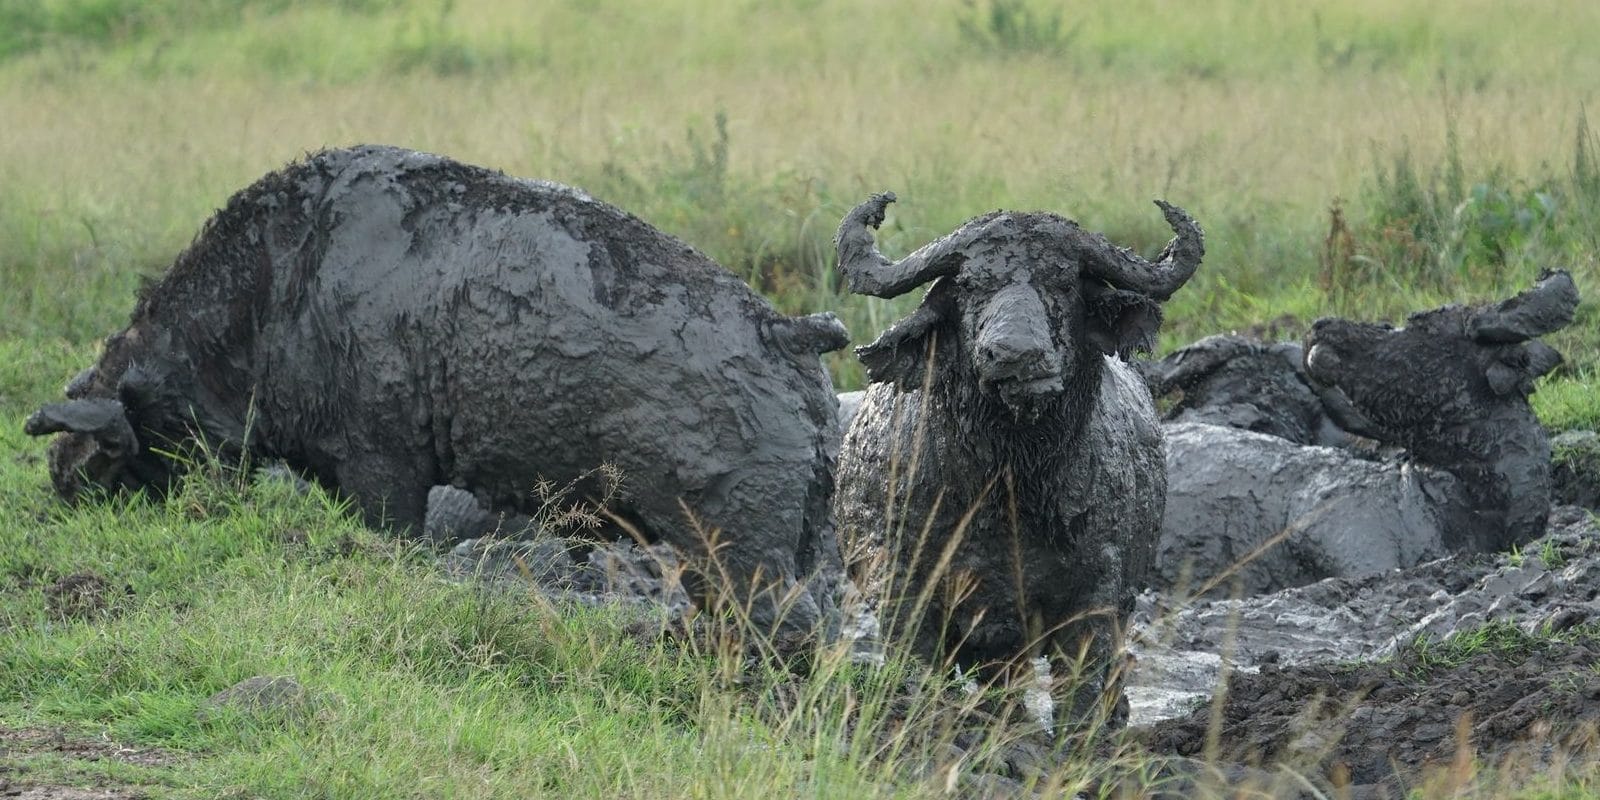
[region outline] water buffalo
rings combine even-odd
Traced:
[[[1478,308],[1453,305],[1412,315],[1403,328],[1333,319],[1318,320],[1305,338],[1303,374],[1343,426],[1399,451],[1392,460],[1203,422],[1177,422],[1167,426],[1168,505],[1157,559],[1160,583],[1232,590],[1219,576],[1237,576],[1245,593],[1267,592],[1332,576],[1355,576],[1409,566],[1453,552],[1501,550],[1541,535],[1551,503],[1550,445],[1527,400],[1535,379],[1559,365],[1562,356],[1535,338],[1570,324],[1579,295],[1569,274],[1556,272],[1544,274],[1533,288],[1498,304]]]
[[[1155,261],[1148,261],[1055,214],[996,212],[977,218],[895,263],[879,254],[872,236],[894,194],[876,195],[846,215],[837,233],[838,265],[852,292],[888,297],[932,281],[919,307],[858,352],[871,382],[842,444],[835,508],[851,549],[883,552],[882,580],[861,563],[853,565],[858,581],[881,584],[890,628],[926,657],[989,668],[999,675],[1040,653],[1084,656],[1087,672],[1071,702],[1061,706],[1064,721],[1083,721],[1101,696],[1122,699],[1110,680],[1121,627],[1150,568],[1167,488],[1160,432],[1148,390],[1121,356],[1151,346],[1161,321],[1161,304],[1191,277],[1203,256],[1203,233],[1183,210],[1157,202],[1177,235]]]
[[[577,482],[576,497],[597,492],[583,480],[604,463],[621,467],[626,483],[610,514],[619,526],[670,544],[705,565],[705,534],[721,531],[720,569],[767,623],[779,613],[770,593],[749,593],[757,581],[796,596],[785,623],[810,628],[830,601],[802,583],[838,559],[830,509],[837,431],[836,402],[817,354],[844,346],[847,332],[830,313],[793,319],[780,314],[738,278],[688,245],[575,188],[518,178],[437,156],[379,145],[322,151],[264,177],[233,196],[164,275],[141,295],[128,326],[108,339],[98,362],[68,386],[68,401],[41,408],[25,425],[31,435],[63,433],[50,447],[50,470],[58,492],[70,500],[87,488],[164,488],[180,469],[164,452],[201,440],[225,451],[277,459],[351,498],[371,523],[420,536],[431,487],[452,486],[468,490],[486,509],[533,513],[535,481]],[[703,599],[715,590],[703,579],[697,591]]]
[[[1270,342],[1239,334],[1219,334],[1205,337],[1154,362],[1141,362],[1140,369],[1155,398],[1173,397],[1162,416],[1163,422],[1204,422],[1268,434],[1302,444],[1350,446],[1366,426],[1336,389],[1314,386],[1303,368],[1304,349],[1299,342]]]

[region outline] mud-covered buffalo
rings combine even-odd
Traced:
[[[432,155],[385,146],[323,151],[268,175],[234,195],[160,279],[143,291],[128,326],[108,339],[97,363],[69,385],[67,402],[45,406],[26,423],[30,434],[62,433],[49,450],[55,488],[69,500],[95,489],[166,488],[182,467],[167,455],[199,441],[222,452],[276,459],[351,498],[369,522],[420,535],[432,486],[466,489],[485,509],[537,513],[536,481],[551,481],[584,500],[602,493],[587,477],[607,463],[621,469],[625,485],[607,512],[619,528],[678,547],[705,568],[697,585],[702,599],[725,588],[764,622],[809,629],[825,614],[831,592],[806,585],[809,577],[838,559],[829,510],[837,435],[836,403],[818,354],[844,346],[847,332],[831,314],[785,317],[735,276],[683,242],[569,186],[517,178]],[[703,544],[715,534],[722,546],[713,554]]]
[[[896,262],[879,253],[873,235],[894,195],[885,192],[847,214],[837,233],[838,267],[853,292],[891,297],[931,283],[918,308],[858,352],[871,383],[846,434],[840,460],[837,515],[853,552],[878,553],[853,567],[859,580],[881,586],[891,629],[928,657],[1031,675],[1030,656],[1082,658],[1087,666],[1073,700],[1060,706],[1063,722],[1076,723],[1102,711],[1116,719],[1118,694],[1115,684],[1120,630],[1150,569],[1167,486],[1160,431],[1149,392],[1121,356],[1154,345],[1163,303],[1193,275],[1203,256],[1203,234],[1191,217],[1173,205],[1159,204],[1176,235],[1155,261],[1146,260],[1056,214],[997,212],[982,216]]]

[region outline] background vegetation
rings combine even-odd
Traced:
[[[774,772],[745,773],[734,753],[769,734],[710,689],[701,664],[614,650],[615,625],[487,617],[476,622],[400,555],[335,566],[284,557],[275,531],[298,525],[320,543],[349,533],[340,515],[281,499],[224,502],[229,522],[172,507],[63,512],[45,494],[40,445],[18,434],[22,418],[93,357],[96,340],[123,324],[140,277],[159,273],[231,192],[310,149],[382,141],[578,185],[677,234],[749,279],[788,312],[838,309],[863,343],[914,303],[843,296],[832,278],[830,236],[841,213],[874,190],[901,194],[881,237],[887,252],[903,253],[992,207],[1054,209],[1149,254],[1168,236],[1149,199],[1162,196],[1188,208],[1207,229],[1209,254],[1198,278],[1170,304],[1165,347],[1225,329],[1333,313],[1388,319],[1446,301],[1491,299],[1527,285],[1542,266],[1570,268],[1587,294],[1600,292],[1600,120],[1585,116],[1600,91],[1600,4],[1575,0],[1346,0],[1181,2],[1177,0],[549,0],[0,0],[0,491],[6,496],[0,528],[0,717],[88,725],[206,755],[206,768],[160,779],[201,796],[229,785],[248,795],[454,794],[468,783],[503,793],[724,796],[751,793],[917,793],[932,786],[866,774],[856,752],[828,759],[764,744]],[[295,670],[360,706],[302,735],[197,728],[190,715],[195,700],[255,671]],[[1600,416],[1595,303],[1555,343],[1570,361],[1534,398],[1552,427],[1594,427]],[[67,623],[45,620],[43,586],[87,567],[133,587],[127,616]],[[611,765],[613,784],[572,784],[568,763]],[[562,696],[557,673],[601,692],[598,701]],[[830,362],[844,388],[861,379],[848,353]],[[712,772],[651,772],[699,754]],[[450,642],[384,639],[435,626]],[[360,631],[367,639],[335,645],[323,630]],[[363,619],[396,622],[392,631],[349,626]],[[526,720],[562,719],[570,737]],[[393,578],[413,585],[401,596],[378,585]],[[634,758],[618,740],[652,742]],[[552,629],[576,649],[550,650]]]

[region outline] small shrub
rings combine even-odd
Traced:
[[[1541,546],[1540,555],[1540,560],[1545,569],[1552,570],[1558,570],[1565,566],[1566,559],[1559,546],[1553,539],[1546,539]]]
[[[1519,663],[1538,652],[1575,643],[1591,643],[1600,637],[1600,628],[1592,624],[1581,624],[1558,632],[1543,626],[1529,632],[1513,620],[1495,620],[1476,627],[1454,632],[1441,639],[1434,639],[1424,635],[1418,636],[1409,646],[1410,653],[1421,668],[1457,668],[1479,654],[1491,654],[1496,658]]]
[[[41,34],[47,28],[44,12],[34,0],[0,0],[0,59],[33,50],[38,46]]]
[[[1375,286],[1460,297],[1465,287],[1501,284],[1504,276],[1547,267],[1571,267],[1571,253],[1592,249],[1600,236],[1595,210],[1600,208],[1600,168],[1595,162],[1600,145],[1580,114],[1571,172],[1516,178],[1503,166],[1491,165],[1475,176],[1467,174],[1453,124],[1447,126],[1445,151],[1441,162],[1431,166],[1418,165],[1409,147],[1403,147],[1386,162],[1378,162],[1362,198],[1366,214],[1353,220],[1337,201],[1330,210],[1330,224],[1319,255],[1321,288],[1335,297],[1360,298]]]
[[[461,34],[453,20],[454,0],[445,0],[434,15],[412,15],[390,44],[388,55],[389,67],[400,73],[426,72],[441,77],[466,76],[502,71],[534,59],[535,54],[511,43],[486,47]]]
[[[1059,7],[1042,9],[1027,0],[990,0],[980,3],[975,0],[965,0],[956,21],[962,40],[984,52],[1003,55],[1026,54],[1059,55],[1068,51],[1081,30],[1081,24],[1066,28],[1063,23],[1063,13]]]

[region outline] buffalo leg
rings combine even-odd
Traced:
[[[342,494],[351,498],[361,510],[364,519],[369,526],[400,534],[423,532],[427,498],[431,482],[430,476],[394,457],[375,454],[348,457],[335,468],[335,477]]]

